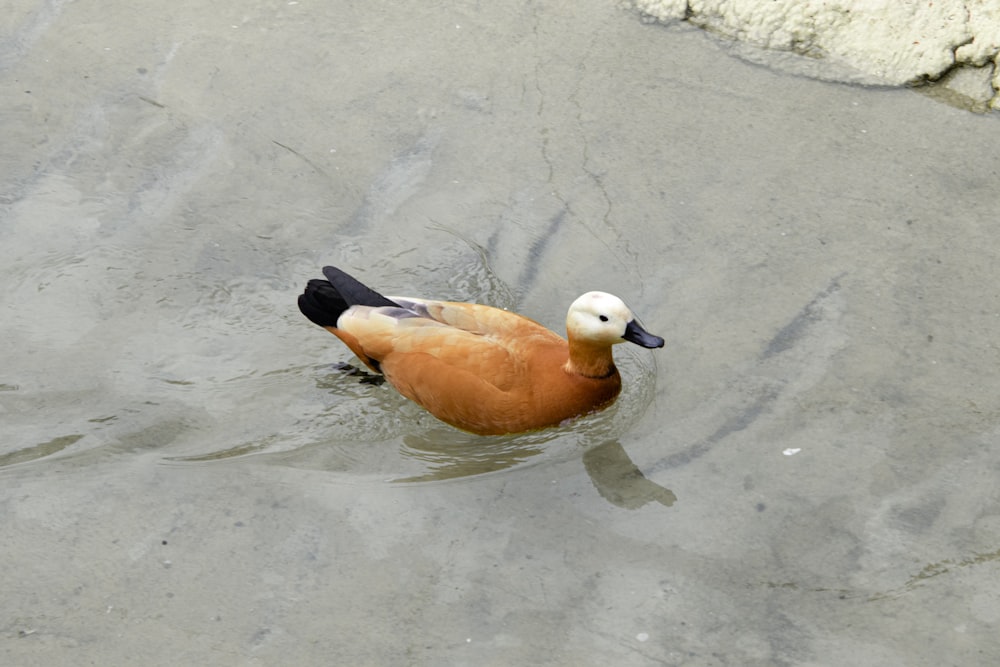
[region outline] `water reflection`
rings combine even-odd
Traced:
[[[637,509],[651,502],[657,502],[667,507],[672,506],[677,499],[672,491],[647,479],[639,468],[635,465],[619,442],[615,440],[611,440],[587,451],[583,457],[583,464],[595,487],[601,496],[613,504],[626,509]]]
[[[522,436],[480,437],[442,428],[422,433],[408,434],[403,437],[402,455],[423,463],[426,467],[426,473],[398,478],[395,482],[414,482],[439,481],[500,471],[524,463],[543,452],[543,443],[555,439],[553,435],[541,436],[537,434]]]
[[[544,452],[548,442],[557,440],[560,436],[559,432],[494,438],[480,438],[442,429],[423,434],[403,436],[404,454],[425,462],[429,469],[421,474],[392,480],[398,483],[407,483],[439,481],[496,472],[522,464]],[[584,467],[599,494],[614,505],[627,509],[638,509],[653,501],[670,508],[678,499],[672,491],[646,478],[617,440],[608,440],[602,444],[588,449],[582,457]]]

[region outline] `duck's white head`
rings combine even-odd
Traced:
[[[658,348],[664,345],[664,339],[649,333],[638,323],[630,310],[620,298],[605,292],[593,291],[582,295],[571,304],[567,315],[566,326],[569,337],[575,340],[596,344],[611,345],[625,341],[629,341],[648,348]]]

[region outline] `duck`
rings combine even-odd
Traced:
[[[566,338],[525,316],[488,305],[410,297],[384,296],[340,269],[328,265],[321,270],[325,278],[309,280],[297,303],[303,315],[341,340],[366,367],[385,378],[401,395],[415,402],[439,420],[476,435],[506,435],[557,426],[611,405],[621,392],[622,380],[611,353],[614,345],[627,341],[649,349],[664,347],[664,339],[646,331],[619,297],[598,290],[585,293],[571,303],[566,318]]]

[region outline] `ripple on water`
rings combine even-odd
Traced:
[[[325,471],[348,483],[378,482],[407,483],[439,482],[496,473],[569,458],[624,434],[648,407],[654,394],[655,362],[650,352],[620,348],[617,361],[623,377],[623,391],[617,402],[607,409],[581,418],[559,427],[506,436],[477,436],[452,428],[429,415],[426,411],[399,395],[390,385],[373,383],[371,375],[350,366],[314,368],[315,392],[311,393],[306,405],[299,406],[294,430],[243,442],[210,452],[171,458],[175,462],[203,463],[250,458],[259,463]],[[259,382],[261,378],[236,378],[234,382]],[[288,381],[277,373],[270,374],[275,383]],[[295,369],[300,378],[308,377],[309,369]]]
[[[45,442],[23,447],[0,455],[0,469],[21,463],[32,461],[56,454],[63,451],[83,438],[83,434],[72,434],[53,438]]]
[[[449,427],[397,393],[389,384],[377,384],[373,375],[345,364],[289,367],[262,374],[252,372],[219,385],[219,397],[239,395],[259,406],[247,420],[267,412],[269,403],[284,413],[282,432],[274,432],[274,421],[261,416],[260,428],[243,427],[258,436],[232,442],[226,446],[171,459],[180,462],[210,463],[238,459],[273,465],[325,471],[346,483],[427,483],[495,474],[581,455],[582,451],[621,437],[643,413],[653,399],[656,372],[654,354],[626,344],[616,348],[616,359],[623,378],[623,390],[617,402],[606,410],[580,418],[560,427],[509,436],[477,436]],[[494,273],[482,248],[464,239],[467,248],[451,261],[435,261],[421,272],[429,294],[450,293],[468,294],[468,300],[511,307],[514,300],[511,290]],[[219,303],[195,305],[219,314]]]

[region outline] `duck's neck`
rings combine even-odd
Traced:
[[[569,343],[569,359],[565,367],[568,372],[593,379],[604,379],[612,377],[618,373],[613,359],[611,346],[587,344],[570,338]]]

